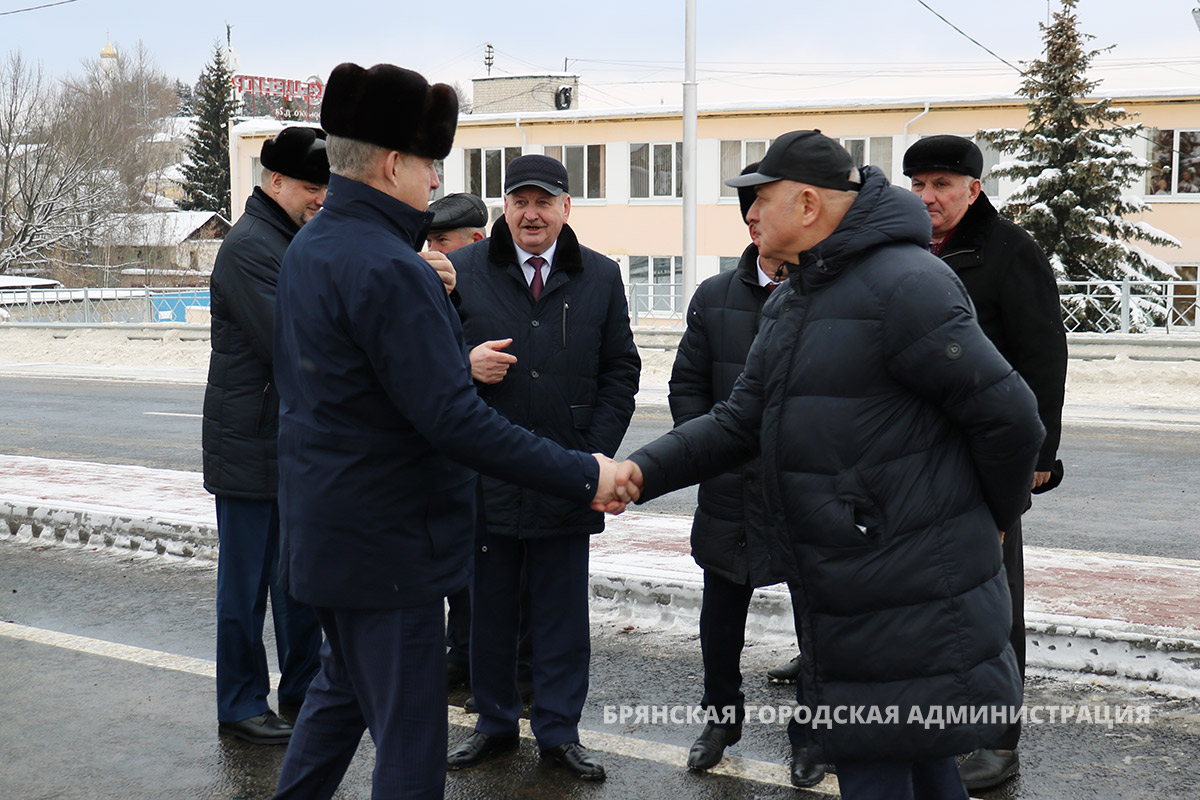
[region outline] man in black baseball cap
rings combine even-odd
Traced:
[[[293,125],[263,143],[261,181],[247,201],[244,212],[222,243],[210,281],[212,320],[210,369],[205,396],[202,440],[205,489],[215,495],[220,546],[217,598],[217,710],[219,734],[259,744],[287,744],[293,727],[268,706],[269,677],[263,641],[263,611],[269,591],[282,676],[276,699],[283,717],[293,718],[317,669],[321,632],[313,609],[289,597],[277,573],[279,540],[276,458],[278,398],[274,390],[272,329],[278,277],[284,255],[296,233],[321,210],[330,176],[323,130]]]
[[[468,193],[456,193],[448,195],[431,203],[428,209],[434,215],[430,224],[427,241],[429,251],[447,254],[457,249],[481,240],[486,237],[486,227],[488,220],[488,208],[478,196]]]
[[[982,189],[983,155],[976,143],[960,136],[938,135],[920,139],[904,154],[903,171],[911,180],[911,189],[924,203],[933,227],[929,249],[953,269],[971,296],[981,328],[1034,393],[1046,435],[1035,466],[1033,493],[1041,493],[1056,487],[1063,477],[1063,463],[1055,457],[1061,436],[1061,417],[1065,394],[1067,348],[1056,281],[1046,256],[1033,238],[1015,224],[1001,218]],[[959,770],[968,789],[983,789],[1001,784],[1019,771],[1018,743],[1022,726],[1017,722],[961,762]],[[1025,670],[1024,590],[1021,519],[1005,529],[1002,550],[1012,608],[1010,639],[1022,676]]]

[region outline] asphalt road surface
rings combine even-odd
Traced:
[[[1200,560],[1200,427],[1187,425],[1066,423],[1060,455],[1067,466],[1063,486],[1036,499],[1024,522],[1025,543],[1034,546]],[[204,387],[195,385],[10,378],[0,378],[0,453],[199,471],[200,467],[200,416]],[[670,418],[659,408],[636,415],[618,454],[623,456],[670,429]],[[665,496],[641,508],[658,513],[691,516],[696,504],[694,487]]]
[[[275,788],[284,748],[251,745],[217,737],[213,677],[215,567],[201,561],[0,540],[0,797],[21,800],[264,798]],[[525,737],[518,753],[448,776],[446,798],[479,800],[585,798],[589,800],[830,797],[787,786],[788,749],[783,724],[761,716],[746,724],[743,740],[728,750],[725,773],[692,774],[682,764],[700,726],[668,721],[605,721],[605,707],[675,707],[699,702],[701,666],[694,630],[644,628],[637,621],[598,613],[593,616],[591,687],[581,726],[583,744],[596,750],[610,777],[600,785],[584,784],[538,761],[535,743]],[[1135,725],[1053,724],[1027,725],[1021,748],[1022,776],[983,797],[1043,800],[1097,798],[1131,800],[1193,800],[1200,795],[1200,707],[1195,703],[1034,677],[1027,686],[1026,705],[1144,708],[1148,723]],[[790,703],[792,689],[768,684],[761,674],[791,656],[790,642],[751,640],[742,658],[748,704],[776,708]],[[336,798],[369,798],[373,750],[366,736]],[[451,707],[450,744],[467,736],[474,719]],[[466,693],[457,691],[450,702],[461,703]]]

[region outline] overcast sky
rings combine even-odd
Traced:
[[[326,77],[334,65],[350,59],[365,65],[386,61],[418,70],[434,81],[459,82],[468,92],[471,78],[484,74],[484,43],[495,45],[494,75],[567,70],[579,75],[581,108],[680,103],[684,48],[684,0],[615,0],[529,4],[467,0],[406,2],[357,0],[264,2],[211,0],[77,0],[21,13],[0,14],[0,47],[18,51],[56,77],[79,71],[81,60],[97,57],[107,34],[119,49],[143,42],[168,76],[194,82],[229,23],[242,74],[291,78]],[[701,104],[733,101],[1013,93],[1019,83],[1016,73],[913,0],[846,0],[831,2],[697,0],[698,99]],[[1095,36],[1094,47],[1117,46],[1096,61],[1103,90],[1200,88],[1200,34],[1190,12],[1198,0],[1079,0],[1080,28]],[[1015,64],[1041,55],[1040,22],[1047,21],[1047,0],[924,0],[930,6],[1002,58]],[[50,3],[56,0],[0,0],[0,13]]]

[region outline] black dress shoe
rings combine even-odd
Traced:
[[[286,745],[290,740],[294,726],[277,716],[273,711],[269,710],[260,715],[236,722],[219,722],[219,735],[236,738],[256,744],[279,744]]]
[[[601,781],[605,779],[606,775],[604,768],[590,753],[577,742],[568,742],[555,747],[540,750],[541,757],[563,766],[568,770],[582,779],[587,780]]]
[[[786,664],[768,670],[766,674],[770,682],[782,684],[794,684],[797,680],[801,671],[801,656],[798,655]]]
[[[808,748],[803,746],[792,746],[792,761],[790,775],[792,785],[798,788],[808,788],[819,784],[823,779],[826,773],[825,764],[814,762]]]
[[[519,736],[515,734],[507,736],[493,736],[476,731],[472,733],[462,742],[448,753],[447,762],[448,769],[459,769],[472,766],[481,763],[493,755],[517,750],[519,745]]]
[[[689,753],[687,765],[690,770],[706,770],[715,766],[721,761],[725,748],[738,742],[741,737],[742,729],[740,724],[732,727],[722,727],[709,722],[693,744]]]
[[[968,790],[991,788],[997,786],[1015,775],[1019,769],[1019,756],[1015,750],[980,749],[971,754],[959,764],[959,775]]]

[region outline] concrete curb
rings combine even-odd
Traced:
[[[1132,624],[1128,622],[1042,614],[1027,615],[1028,665],[1092,682],[1133,684],[1139,689],[1176,697],[1200,697],[1200,633]],[[215,526],[204,520],[162,517],[137,517],[119,509],[80,505],[73,507],[47,504],[43,499],[0,496],[0,538],[26,544],[46,543],[97,549],[101,548],[215,561],[218,542]],[[593,612],[651,626],[697,631],[703,584],[672,572],[607,563],[603,557],[593,559],[589,590]],[[766,588],[755,592],[747,622],[747,637],[796,641],[789,595],[784,589]]]

